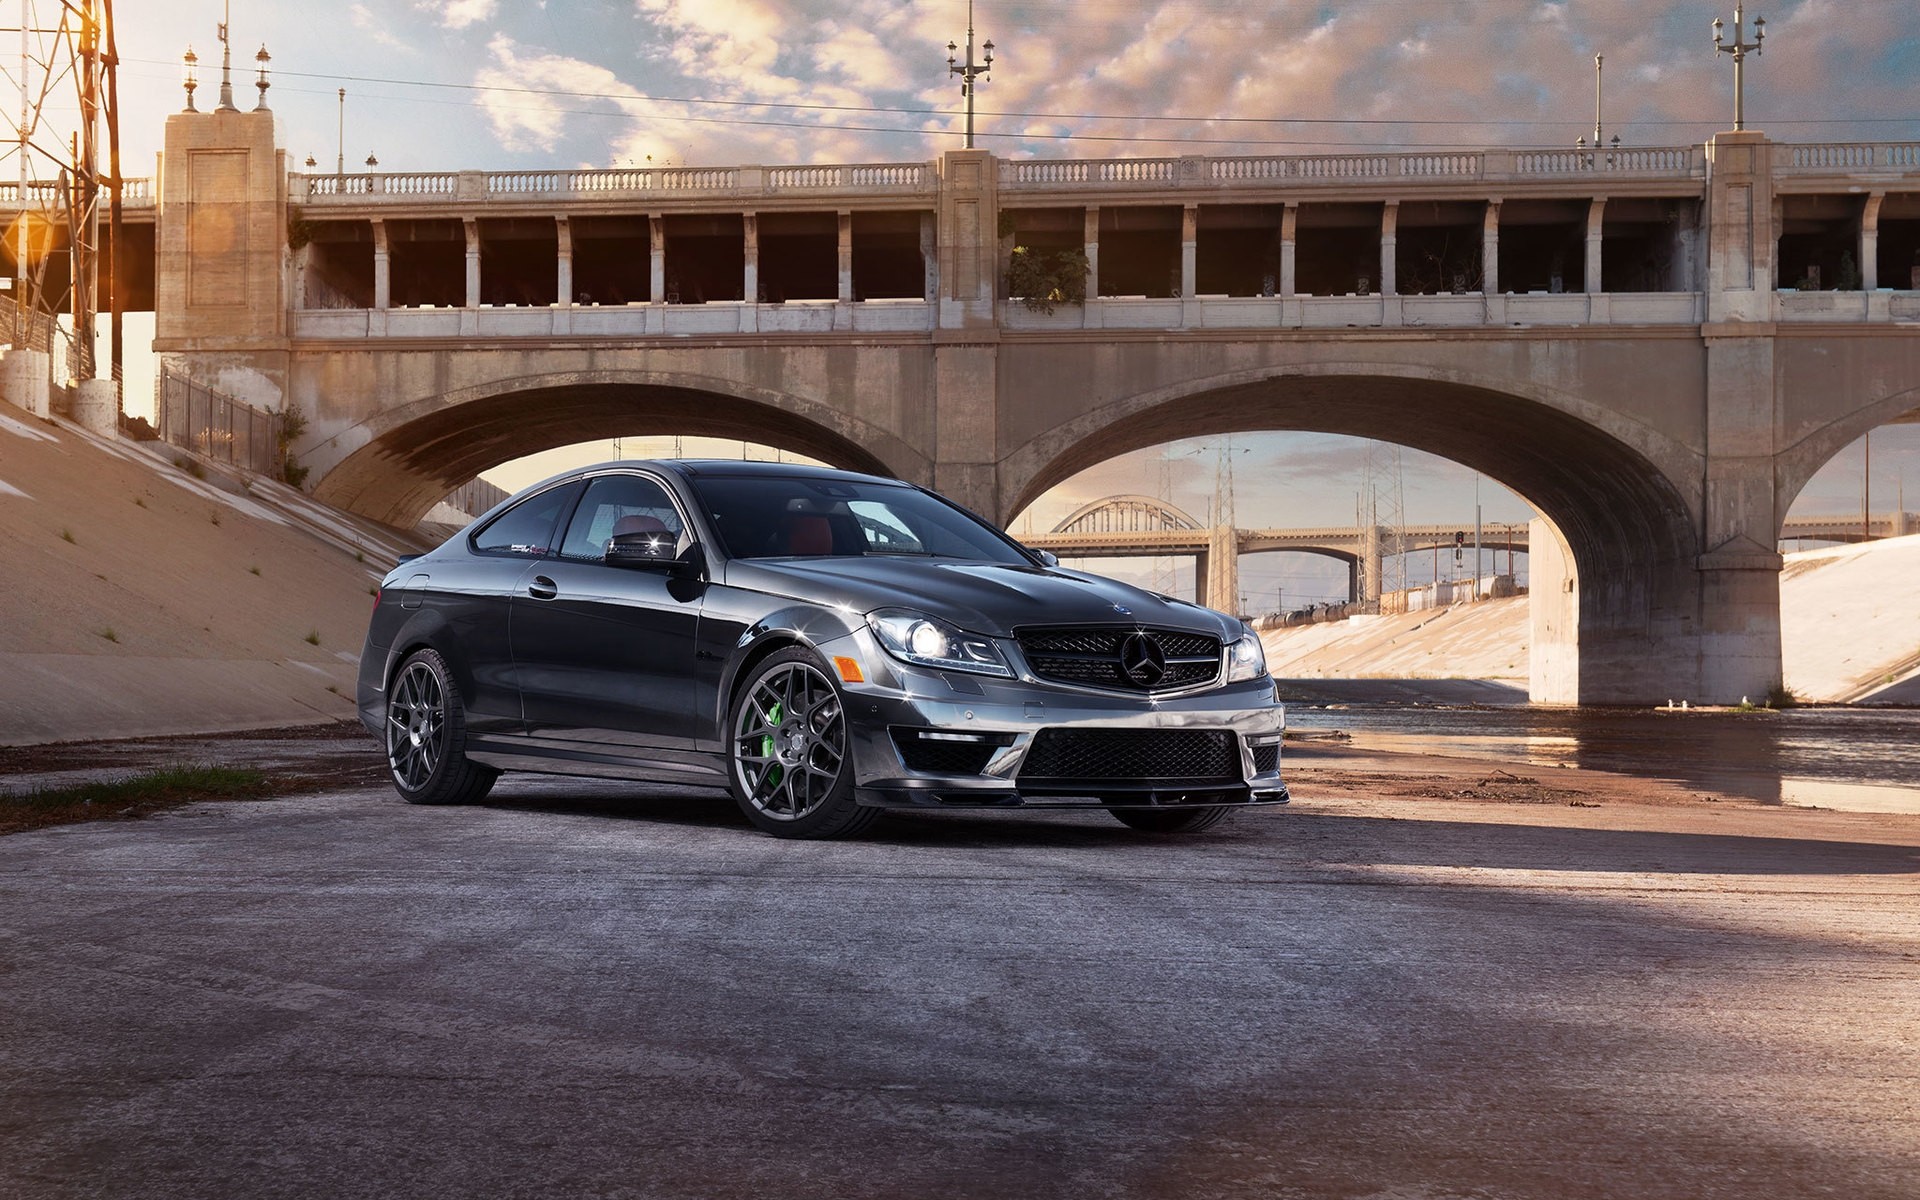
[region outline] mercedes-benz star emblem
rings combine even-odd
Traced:
[[[1118,603],[1113,603],[1112,607],[1115,612],[1122,615],[1131,615],[1132,610]]]
[[[1149,688],[1159,683],[1166,675],[1166,662],[1164,653],[1156,639],[1144,634],[1137,633],[1129,636],[1122,642],[1119,651],[1119,662],[1122,672],[1137,685]]]

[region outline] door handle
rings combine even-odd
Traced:
[[[528,594],[534,598],[545,600],[556,598],[558,589],[557,584],[552,579],[543,575],[534,576],[528,587]]]

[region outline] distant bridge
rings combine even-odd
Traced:
[[[1023,543],[1068,558],[1193,557],[1196,561],[1196,601],[1231,611],[1239,605],[1237,557],[1251,553],[1288,551],[1324,555],[1348,565],[1350,601],[1378,601],[1385,546],[1392,545],[1394,530],[1356,526],[1245,529],[1206,525],[1169,502],[1143,495],[1117,495],[1089,502],[1064,518],[1048,533],[1023,536]],[[1904,534],[1917,525],[1912,514],[1897,512],[1864,522],[1859,518],[1793,517],[1784,522],[1779,539],[1857,542]],[[1471,525],[1423,524],[1399,527],[1398,535],[1406,553],[1470,545]],[[1482,548],[1525,552],[1529,546],[1528,523],[1484,522],[1479,535]]]

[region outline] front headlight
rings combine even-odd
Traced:
[[[1257,634],[1250,632],[1228,647],[1228,682],[1236,682],[1259,678],[1267,673],[1263,647]]]
[[[1009,677],[1014,674],[991,639],[962,631],[949,623],[917,611],[902,609],[879,609],[867,615],[867,623],[879,643],[893,656],[917,665]]]

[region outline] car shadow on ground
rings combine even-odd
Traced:
[[[1096,811],[890,811],[858,840],[902,849],[1097,848],[1107,852],[1230,849],[1243,862],[1250,842],[1276,867],[1452,868],[1692,875],[1920,875],[1920,846],[1806,838],[1652,830],[1573,828],[1557,825],[1331,814],[1299,806],[1238,812],[1214,829],[1191,835],[1143,835]],[[593,780],[523,777],[504,782],[485,803],[490,808],[694,828],[729,829],[760,838],[725,792]]]

